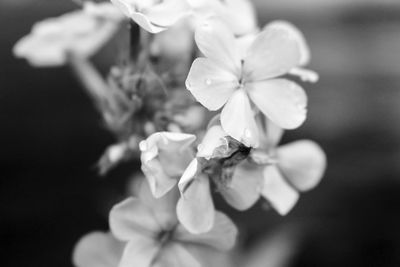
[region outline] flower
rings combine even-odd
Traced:
[[[93,55],[111,38],[118,28],[123,16],[114,6],[108,3],[95,4],[87,2],[82,10],[75,11],[68,13],[56,18],[50,18],[34,24],[31,33],[18,41],[13,48],[13,53],[20,58],[26,58],[31,65],[40,67],[57,66],[63,65],[67,62],[70,55],[86,58]]]
[[[117,267],[122,254],[125,243],[118,240],[110,233],[98,232],[93,232],[88,234],[87,234],[80,239],[76,245],[73,252],[73,262],[76,267]]]
[[[207,233],[196,235],[191,234],[178,222],[175,211],[176,202],[178,195],[176,190],[172,190],[162,198],[157,199],[152,196],[146,182],[143,187],[138,198],[129,198],[113,207],[110,213],[110,227],[113,234],[119,239],[126,243],[119,266],[124,267],[141,266],[139,267],[162,266],[176,267],[183,266],[201,266],[201,259],[196,256],[205,249],[210,249],[223,251],[228,250],[233,247],[237,233],[237,229],[227,216],[219,212],[216,213],[215,220],[212,229]]]
[[[198,47],[206,58],[197,58],[192,65],[186,81],[186,87],[201,104],[210,110],[217,110],[223,107],[221,114],[221,125],[228,134],[237,140],[250,147],[257,147],[259,141],[252,104],[276,124],[285,129],[293,129],[300,126],[306,118],[307,97],[304,91],[298,84],[283,78],[275,78],[287,73],[301,63],[302,52],[297,38],[288,30],[282,27],[268,27],[258,34],[246,52],[244,57],[233,34],[225,24],[215,18],[209,20],[196,30],[195,39]]]
[[[228,189],[227,191],[221,192],[232,206],[240,208],[243,203],[240,199],[247,199],[260,195],[264,197],[279,214],[284,215],[288,213],[295,205],[299,197],[299,192],[307,191],[315,187],[320,181],[326,168],[326,156],[322,149],[314,142],[310,140],[301,140],[280,146],[276,147],[282,135],[283,130],[269,121],[266,124],[266,129],[262,129],[266,137],[262,141],[260,148],[253,150],[250,154],[251,161],[245,161],[238,166],[232,178],[233,183],[239,182],[250,185],[254,184],[254,180],[261,181],[261,183],[253,186],[249,186],[249,191]],[[251,206],[251,201],[249,201],[247,206]]]
[[[195,135],[189,134],[169,132],[156,132],[140,143],[139,146],[141,153],[142,170],[149,182],[151,191],[156,198],[158,198],[162,196],[174,187],[193,157],[193,153],[190,146],[196,139]]]
[[[110,1],[121,10],[126,16],[134,21],[145,30],[151,33],[158,33],[165,30],[190,13],[191,9],[186,0],[114,0]]]

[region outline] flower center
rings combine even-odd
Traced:
[[[160,232],[159,233],[156,238],[161,244],[162,245],[164,245],[170,241],[172,237],[173,231],[171,230],[163,230]]]

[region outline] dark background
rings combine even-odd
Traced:
[[[400,118],[400,3],[396,1],[333,1],[303,0],[267,1],[257,0],[256,4],[261,25],[273,19],[286,19],[296,24],[304,33],[311,47],[312,57],[311,68],[318,71],[322,78],[316,85],[305,84],[309,97],[309,116],[304,126],[285,135],[284,142],[305,138],[319,142],[328,155],[328,170],[319,187],[303,195],[295,209],[287,217],[280,217],[274,211],[266,212],[261,210],[259,205],[244,213],[239,213],[221,205],[235,220],[245,233],[242,243],[245,249],[252,248],[267,237],[289,226],[302,234],[291,239],[301,243],[287,266],[400,266]],[[33,22],[52,16],[56,16],[74,8],[74,4],[67,0],[0,0],[0,167],[0,236],[1,266],[71,266],[70,259],[73,246],[82,235],[96,229],[107,229],[107,211],[124,190],[125,182],[124,178],[132,166],[125,166],[115,171],[107,178],[98,178],[94,167],[97,160],[107,145],[113,143],[113,138],[102,126],[100,118],[86,95],[68,68],[40,69],[31,68],[25,61],[15,59],[11,52],[12,46],[19,38],[28,33]]]

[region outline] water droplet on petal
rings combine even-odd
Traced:
[[[200,144],[197,146],[197,150],[200,151],[204,149],[204,145]]]
[[[207,78],[205,81],[206,85],[209,85],[207,86],[211,85],[212,82],[211,79]]]
[[[244,136],[247,138],[251,138],[252,136],[252,134],[250,130],[251,129],[245,128],[244,132]]]
[[[252,140],[254,137],[250,129],[249,128],[245,128],[243,134],[242,140],[241,142],[247,146],[251,146],[253,145]]]

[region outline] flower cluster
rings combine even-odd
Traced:
[[[287,214],[297,202],[300,193],[314,188],[320,182],[326,167],[326,157],[321,148],[313,141],[307,139],[279,146],[284,130],[292,130],[302,125],[307,115],[307,96],[301,85],[290,78],[296,77],[305,82],[317,82],[318,74],[304,67],[310,62],[310,51],[303,35],[295,26],[285,21],[273,21],[262,28],[258,28],[253,5],[247,0],[148,0],[111,0],[111,3],[85,2],[82,9],[62,16],[37,23],[30,34],[19,41],[14,48],[15,56],[26,58],[34,66],[52,66],[70,64],[94,101],[106,125],[114,133],[117,142],[108,147],[99,161],[100,173],[105,174],[124,160],[140,159],[144,182],[136,183],[136,193],[112,208],[109,218],[110,233],[94,232],[82,238],[74,249],[73,261],[77,267],[103,267],[206,266],[204,260],[217,251],[227,251],[234,246],[238,231],[228,216],[217,210],[212,195],[217,192],[233,208],[242,211],[250,208],[258,201],[265,201],[281,215]],[[112,67],[105,79],[88,59],[126,25],[130,25],[130,45],[119,51],[119,58],[123,58]]]

